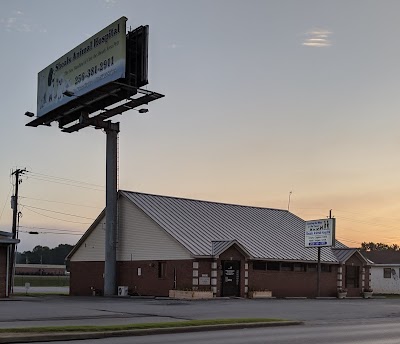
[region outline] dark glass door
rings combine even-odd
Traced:
[[[222,296],[240,296],[240,261],[222,261],[223,268],[222,281]]]

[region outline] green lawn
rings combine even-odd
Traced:
[[[10,329],[0,329],[0,333],[38,333],[61,332],[94,332],[117,331],[147,329],[170,328],[194,326],[215,325],[234,324],[257,323],[280,322],[286,322],[282,319],[260,318],[241,318],[239,319],[221,319],[199,320],[195,320],[171,322],[149,323],[145,323],[122,325],[92,326],[65,326],[43,327],[12,328]]]
[[[69,276],[44,276],[16,275],[14,279],[14,286],[25,286],[25,283],[30,283],[30,287],[60,287],[69,286]]]

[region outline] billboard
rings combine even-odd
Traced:
[[[321,247],[334,246],[335,240],[335,219],[329,218],[331,219],[325,219],[306,221],[305,226],[305,247]]]
[[[67,103],[72,100],[98,88],[108,83],[125,77],[126,63],[126,17],[122,17],[105,28],[60,58],[43,70],[38,75],[37,116],[40,117]]]

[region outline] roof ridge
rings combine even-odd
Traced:
[[[132,191],[126,190],[118,190],[121,192],[132,193],[136,194],[152,196],[168,198],[173,199],[183,200],[197,202],[209,203],[239,207],[241,207],[259,209],[264,209],[289,213],[289,211],[288,210],[275,208],[256,206],[250,205],[237,204],[218,201],[212,201],[208,200],[198,199],[183,197],[165,195],[153,194],[149,193]],[[294,215],[296,214],[291,213]]]

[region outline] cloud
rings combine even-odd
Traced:
[[[48,31],[44,28],[36,24],[33,25],[29,23],[29,18],[25,17],[23,12],[19,10],[15,10],[9,13],[11,14],[7,17],[0,18],[0,29],[2,28],[8,32],[17,32],[28,33],[36,31],[42,33]]]
[[[168,48],[172,49],[176,49],[181,47],[182,46],[176,43],[170,43],[168,46]]]
[[[22,23],[15,17],[10,17],[8,18],[0,18],[0,25],[7,31],[12,32],[10,31],[25,32],[31,32],[32,30],[29,24],[23,23]]]
[[[315,29],[306,33],[306,38],[302,45],[310,47],[330,47],[332,44],[329,38],[332,34],[332,32],[326,30],[320,29]]]
[[[115,6],[117,2],[117,0],[104,0],[104,2],[105,6],[109,8]]]

